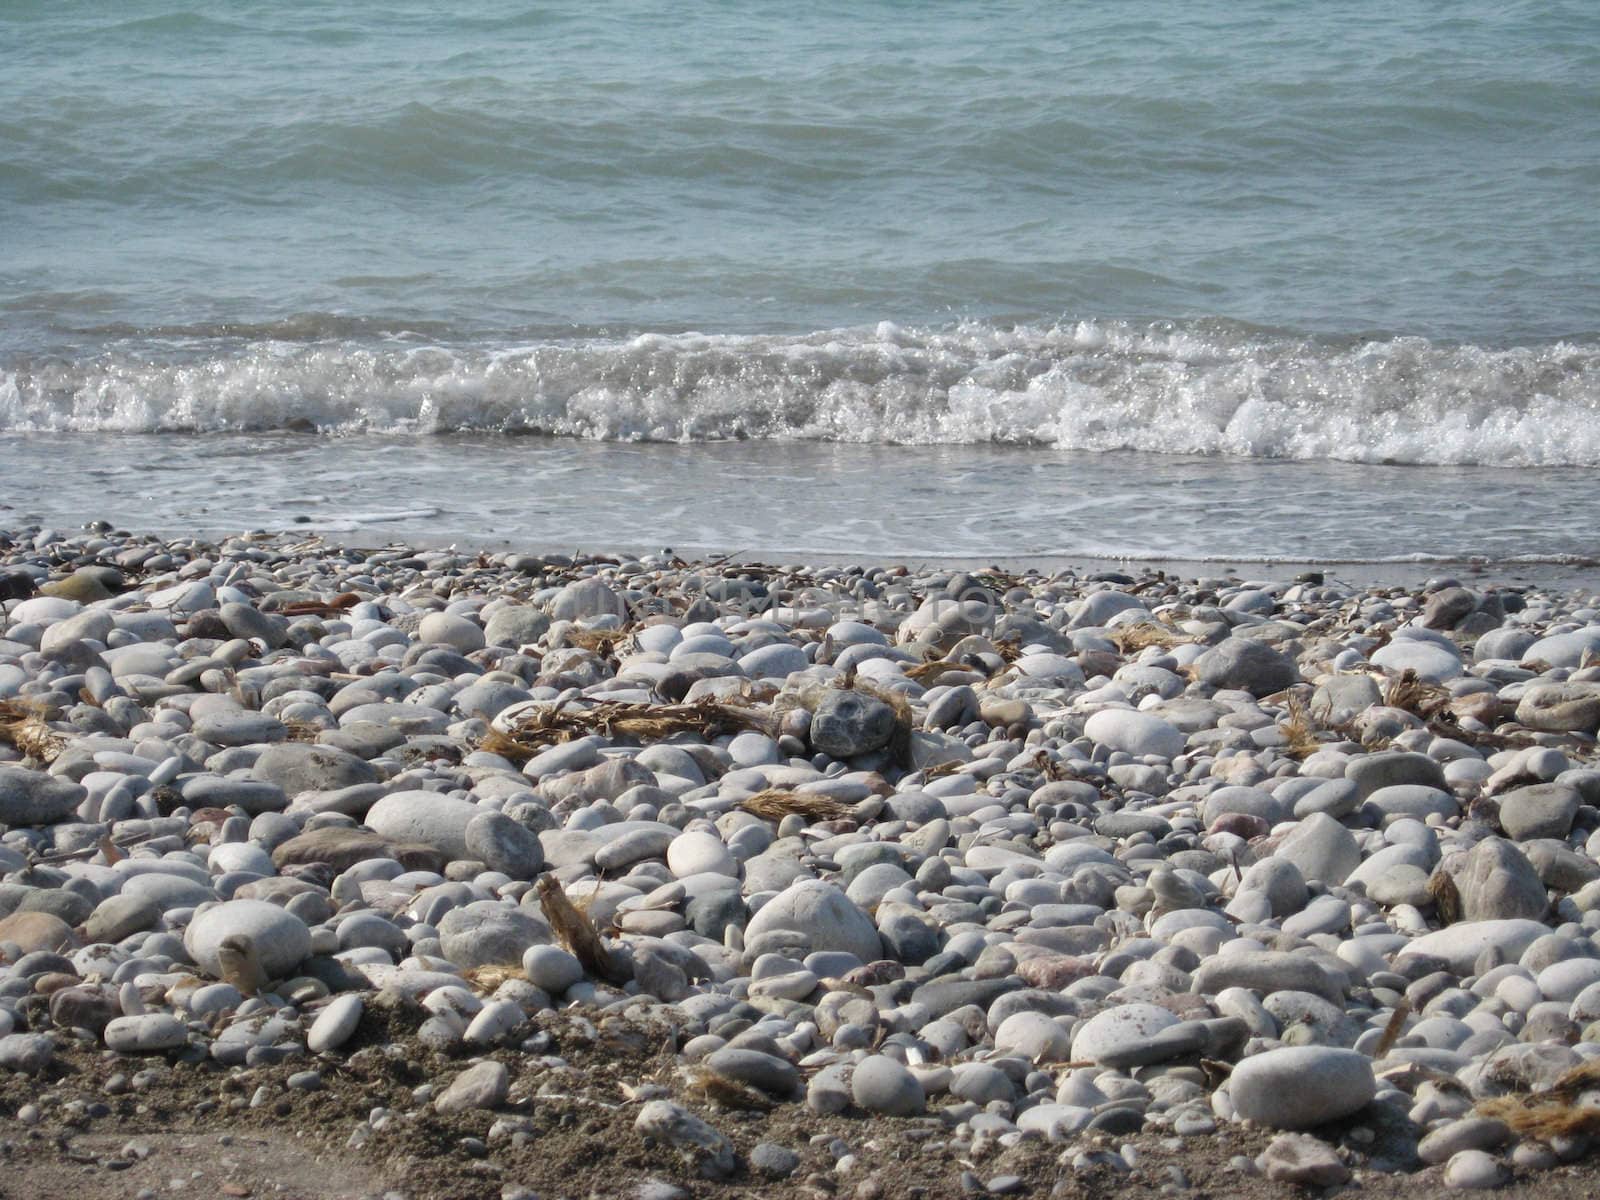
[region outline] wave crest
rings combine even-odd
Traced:
[[[901,444],[997,444],[1296,459],[1507,466],[1600,465],[1600,347],[1588,339],[1506,348],[1438,343],[1419,338],[1322,341],[1215,323],[1141,325],[1106,321],[1012,327],[973,322],[936,330],[879,326],[795,336],[683,334],[553,340],[512,347],[362,340],[210,339],[163,352],[112,350],[82,361],[17,362],[0,372],[0,431],[105,432],[308,430],[326,432],[539,434],[605,440],[689,442],[754,438]]]

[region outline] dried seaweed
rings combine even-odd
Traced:
[[[466,969],[462,974],[477,993],[485,995],[491,995],[503,984],[509,980],[527,980],[527,975],[519,966],[508,964],[485,964]]]
[[[322,727],[312,722],[295,719],[291,719],[284,722],[288,731],[287,740],[292,742],[305,743],[315,743],[323,731]]]
[[[563,646],[590,651],[605,659],[612,658],[616,649],[631,637],[631,630],[589,630],[573,627],[565,630],[561,637]]]
[[[1520,1135],[1547,1140],[1554,1137],[1600,1132],[1600,1061],[1590,1060],[1566,1072],[1547,1090],[1527,1095],[1509,1095],[1481,1101],[1475,1108],[1479,1114],[1503,1121]]]
[[[770,788],[755,794],[740,803],[739,808],[763,819],[778,822],[790,815],[799,815],[810,821],[834,820],[850,815],[851,809],[847,805],[828,796]]]
[[[722,1108],[764,1111],[774,1108],[773,1102],[755,1088],[716,1072],[702,1063],[690,1068],[685,1075],[686,1090],[704,1100]]]
[[[13,746],[27,756],[46,764],[53,762],[66,746],[67,740],[63,735],[51,729],[45,720],[41,708],[25,700],[0,700],[0,740]]]
[[[1455,881],[1449,873],[1441,867],[1435,869],[1428,879],[1426,885],[1426,892],[1433,901],[1436,912],[1442,925],[1448,926],[1460,920],[1462,916],[1462,900]]]
[[[1323,748],[1318,736],[1318,728],[1304,700],[1298,694],[1290,694],[1286,700],[1287,718],[1276,727],[1286,740],[1283,752],[1301,760]]]
[[[1408,668],[1396,679],[1390,681],[1384,690],[1384,704],[1389,707],[1404,710],[1420,717],[1426,721],[1434,719],[1447,708],[1453,698],[1448,690],[1438,685],[1420,679],[1414,671]]]
[[[593,734],[628,737],[654,742],[678,733],[692,733],[708,740],[722,734],[749,730],[770,733],[772,722],[767,714],[754,708],[704,700],[693,703],[660,705],[606,700],[587,708],[570,707],[560,703],[538,707],[519,716],[507,730],[492,729],[480,741],[478,747],[514,761],[525,761],[547,748]]]
[[[590,918],[573,904],[558,879],[552,873],[541,876],[536,885],[542,912],[559,940],[580,961],[586,972],[612,984],[621,985],[629,979],[629,972],[601,939]]]
[[[1196,643],[1197,639],[1183,634],[1163,624],[1153,621],[1140,621],[1115,628],[1109,632],[1110,639],[1125,656],[1152,646],[1165,648]]]

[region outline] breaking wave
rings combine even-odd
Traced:
[[[624,441],[806,440],[894,444],[986,444],[1357,462],[1510,466],[1600,466],[1600,343],[1589,336],[1534,346],[1488,347],[1407,337],[1311,338],[1216,322],[1139,324],[1103,321],[1008,327],[974,321],[938,330],[889,325],[797,335],[648,334],[626,337],[544,338],[522,345],[454,344],[431,331],[382,337],[331,318],[305,317],[244,333],[121,342],[84,359],[15,360],[0,367],[0,432],[224,432],[290,430],[323,433],[500,433]]]

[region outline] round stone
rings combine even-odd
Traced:
[[[0,919],[0,943],[11,942],[25,954],[38,951],[56,952],[64,948],[74,948],[79,944],[69,925],[60,916],[40,911],[19,911]]]
[[[747,1085],[774,1096],[788,1097],[800,1092],[803,1078],[793,1065],[777,1056],[755,1050],[726,1047],[712,1052],[704,1060],[705,1066],[715,1074]]]
[[[0,766],[0,825],[17,827],[54,824],[70,817],[87,795],[85,788],[71,780],[13,766]]]
[[[522,958],[522,969],[531,983],[553,996],[558,996],[584,979],[584,970],[579,960],[573,954],[558,946],[547,944],[529,946]]]
[[[458,1075],[434,1102],[436,1110],[441,1113],[452,1114],[477,1109],[492,1109],[504,1100],[509,1091],[510,1079],[508,1068],[495,1060],[486,1060],[469,1067]]]
[[[1072,1040],[1071,1055],[1074,1060],[1084,1060],[1098,1063],[1102,1057],[1144,1042],[1153,1035],[1180,1023],[1180,1018],[1168,1010],[1148,1003],[1132,1003],[1111,1008],[1092,1017],[1079,1028]]]
[[[421,620],[417,630],[418,642],[448,645],[464,656],[482,648],[486,645],[485,633],[480,627],[463,617],[445,613],[430,613]]]
[[[995,1047],[998,1052],[1019,1055],[1037,1063],[1065,1060],[1069,1054],[1071,1040],[1067,1030],[1058,1022],[1041,1013],[1029,1012],[1017,1012],[1006,1018],[995,1032]]]
[[[926,1101],[922,1086],[907,1068],[896,1060],[885,1055],[874,1055],[865,1059],[855,1067],[851,1080],[851,1096],[857,1106],[870,1112],[893,1116],[913,1116],[923,1112]]]
[[[1464,1190],[1486,1190],[1498,1188],[1508,1181],[1509,1174],[1503,1164],[1493,1156],[1482,1150],[1468,1149],[1459,1152],[1451,1157],[1445,1168],[1445,1182],[1450,1188]]]
[[[678,835],[668,846],[666,857],[669,870],[679,879],[701,874],[714,874],[737,877],[738,869],[736,860],[721,839],[707,832],[693,831]]]
[[[310,931],[304,922],[281,907],[264,901],[244,899],[224,902],[201,912],[189,926],[183,941],[191,957],[210,975],[221,977],[222,968],[218,955],[219,945],[228,938],[246,938],[253,944],[262,970],[269,979],[288,977],[311,952]]]
[[[1440,683],[1460,676],[1464,670],[1461,661],[1456,654],[1434,642],[1411,639],[1396,638],[1373,653],[1370,662],[1397,677],[1407,670],[1414,672],[1419,679],[1429,682]]]
[[[1299,672],[1291,658],[1263,642],[1247,638],[1230,637],[1200,655],[1193,665],[1196,679],[1218,688],[1246,690],[1259,697],[1288,688],[1300,680]]]
[[[541,920],[517,908],[491,901],[482,901],[452,910],[441,919],[438,926],[442,955],[460,968],[507,964],[520,964],[529,946],[549,940],[550,930]]]
[[[537,834],[497,810],[484,810],[473,815],[464,827],[463,838],[468,856],[482,861],[490,870],[502,872],[514,880],[531,881],[544,868],[544,855]]]
[[[894,733],[896,722],[895,710],[886,702],[852,690],[830,690],[818,703],[812,715],[810,734],[813,747],[835,758],[844,759],[871,752],[887,745]]]

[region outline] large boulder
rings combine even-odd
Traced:
[[[0,766],[0,825],[16,827],[56,824],[70,818],[87,794],[83,787],[67,779],[13,766]]]
[[[434,848],[446,856],[447,860],[462,860],[469,857],[466,835],[467,826],[481,810],[472,802],[445,796],[435,792],[417,790],[391,793],[374,804],[367,814],[365,824],[374,832],[394,842],[420,843]]]
[[[269,980],[290,976],[311,951],[310,932],[304,921],[282,907],[264,901],[243,899],[217,904],[200,912],[185,932],[184,945],[193,960],[211,975],[221,977],[223,968],[218,953],[222,943],[229,938],[244,938],[253,945],[263,973]]]
[[[897,720],[894,710],[887,702],[853,690],[829,690],[816,705],[810,725],[810,737],[814,748],[835,758],[843,759],[880,749],[889,743],[895,732]]]
[[[258,756],[252,769],[253,775],[259,780],[277,785],[292,799],[300,793],[310,791],[332,791],[357,784],[376,783],[381,778],[377,769],[359,757],[333,747],[293,742],[272,744]]]
[[[745,931],[746,949],[753,949],[763,936],[788,934],[798,952],[795,957],[818,951],[839,951],[855,955],[864,963],[878,960],[882,955],[881,939],[870,918],[831,883],[813,879],[797,881],[768,901],[751,919]],[[775,943],[785,941],[783,937],[773,937]]]
[[[1516,918],[1537,919],[1543,916],[1548,904],[1544,886],[1531,863],[1512,843],[1499,838],[1487,838],[1465,854],[1453,856],[1443,865],[1455,884],[1461,903],[1461,918],[1470,922]]]
[[[1280,691],[1300,681],[1300,675],[1293,659],[1261,641],[1247,638],[1229,637],[1200,656],[1194,663],[1194,674],[1198,680],[1217,688],[1247,691],[1259,697]]]
[[[1277,1048],[1244,1060],[1234,1068],[1229,1081],[1229,1093],[1238,1116],[1280,1129],[1306,1129],[1355,1114],[1371,1102],[1377,1091],[1371,1060],[1356,1051],[1323,1046]]]
[[[1570,831],[1581,803],[1581,797],[1577,789],[1561,783],[1551,782],[1531,785],[1506,793],[1500,797],[1500,822],[1508,837],[1518,840],[1549,838],[1564,839]]]
[[[1600,730],[1600,684],[1579,682],[1532,684],[1522,694],[1515,711],[1516,721],[1529,728],[1549,732],[1579,732],[1593,734]]]

